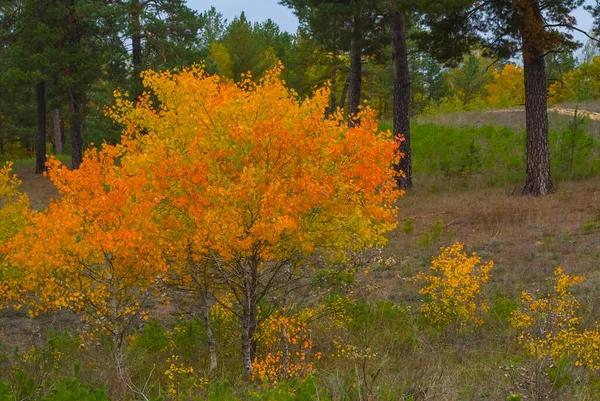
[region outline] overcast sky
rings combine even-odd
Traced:
[[[292,33],[296,32],[298,25],[298,21],[290,9],[278,4],[278,0],[187,0],[188,6],[194,9],[201,11],[209,9],[212,5],[230,21],[244,11],[248,20],[255,22],[262,22],[269,18],[276,22],[282,30]]]
[[[214,0],[188,0],[188,5],[192,8],[201,11],[207,10],[214,5],[216,9],[220,12],[230,21],[244,11],[248,20],[255,22],[261,22],[269,18],[278,24],[282,30],[292,33],[296,32],[298,25],[298,21],[289,8],[279,5],[277,0],[219,0],[218,2]],[[592,19],[589,13],[583,9],[575,10],[574,15],[577,19],[578,23],[578,27],[586,31],[590,30],[592,26]],[[584,44],[588,39],[578,32],[574,32],[575,37]],[[592,4],[594,0],[586,0],[586,4]]]

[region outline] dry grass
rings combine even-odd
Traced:
[[[416,120],[420,123],[431,123],[449,126],[471,126],[478,127],[490,125],[496,126],[507,127],[515,131],[525,131],[525,112],[524,107],[516,107],[511,109],[482,111],[465,111],[445,114],[426,116],[421,116]],[[549,129],[555,131],[563,131],[567,129],[569,123],[572,119],[572,114],[549,109]],[[595,137],[599,137],[600,133],[600,120],[596,119],[590,119],[587,130],[589,134]],[[595,117],[597,112],[600,111],[600,106],[586,105],[578,106],[581,111],[588,110]],[[558,106],[562,109],[574,109],[574,104],[562,104]]]
[[[417,190],[409,193],[399,202],[400,212],[400,227],[390,235],[387,251],[397,257],[398,263],[392,270],[375,272],[374,277],[380,290],[373,293],[379,299],[417,299],[416,286],[407,279],[421,269],[426,267],[440,245],[448,245],[456,241],[463,242],[468,250],[475,251],[484,259],[494,260],[495,266],[492,272],[491,291],[514,294],[525,288],[545,281],[557,266],[562,266],[566,271],[588,276],[587,289],[600,288],[600,229],[585,232],[581,229],[585,223],[596,218],[600,207],[600,177],[588,181],[564,183],[558,192],[552,195],[536,198],[513,195],[504,188],[448,192],[436,194],[421,193]],[[419,238],[433,227],[437,220],[443,225],[441,242],[424,248],[419,242]],[[402,223],[409,218],[414,220],[415,233],[406,235],[402,230]]]

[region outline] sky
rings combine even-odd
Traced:
[[[254,22],[262,22],[269,18],[278,24],[283,31],[287,31],[291,33],[295,33],[298,26],[298,21],[290,9],[284,6],[278,4],[278,0],[187,0],[188,6],[199,11],[204,11],[213,6],[230,22],[234,17],[239,16],[243,10],[248,20]]]
[[[216,9],[220,12],[230,21],[244,11],[248,20],[255,22],[262,22],[269,18],[276,22],[282,30],[292,33],[296,32],[298,25],[298,21],[290,9],[284,6],[278,4],[278,0],[219,0],[218,2],[214,0],[187,0],[190,7],[199,11],[205,11],[214,5]],[[591,31],[593,21],[589,13],[581,8],[573,13],[577,20],[579,28],[585,31]],[[588,40],[582,33],[574,32],[575,38],[584,44]],[[593,4],[595,0],[585,0],[585,4]]]

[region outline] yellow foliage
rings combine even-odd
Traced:
[[[351,344],[346,344],[340,339],[335,338],[333,341],[336,351],[334,355],[339,358],[346,359],[355,363],[363,362],[367,360],[373,359],[377,357],[377,353],[368,347],[364,348],[359,348],[358,346]]]
[[[124,167],[116,166],[114,160],[121,155],[118,148],[105,146],[101,151],[89,150],[79,170],[69,170],[53,158],[48,163],[50,177],[62,196],[43,211],[32,216],[30,224],[10,240],[6,247],[7,261],[18,274],[10,283],[16,301],[28,303],[30,314],[34,316],[43,311],[58,309],[69,309],[79,314],[93,333],[109,334],[116,340],[131,326],[131,321],[145,318],[142,304],[159,285],[166,270],[166,263],[156,240],[160,237],[157,224],[149,215],[161,199],[147,188],[145,177],[133,174]]]
[[[328,103],[328,90],[318,90],[313,97],[299,104],[279,78],[279,69],[272,70],[258,85],[248,77],[239,84],[224,82],[215,76],[207,77],[199,66],[176,73],[147,71],[144,76],[144,84],[151,88],[161,106],[154,106],[148,95],[135,105],[117,94],[116,106],[107,111],[116,121],[125,125],[123,144],[127,151],[121,161],[153,176],[154,184],[177,217],[187,216],[184,220],[169,219],[170,224],[186,224],[191,235],[185,235],[185,241],[192,240],[193,255],[212,252],[226,260],[249,256],[259,247],[261,260],[267,261],[285,257],[291,249],[311,254],[317,246],[334,250],[362,248],[367,244],[382,244],[385,240],[384,233],[395,227],[396,207],[394,201],[403,193],[396,189],[391,166],[397,158],[395,144],[390,133],[378,133],[374,113],[366,107],[361,113],[361,125],[349,130],[340,111],[328,119],[322,117]],[[148,133],[142,137],[137,134],[142,130]]]
[[[0,244],[4,243],[17,233],[25,225],[28,220],[29,214],[29,200],[26,194],[20,192],[18,188],[21,184],[20,180],[11,172],[12,163],[8,163],[0,169]]]
[[[233,79],[232,64],[232,59],[226,47],[220,43],[214,42],[210,44],[209,59],[213,60],[217,64],[219,75],[224,78],[229,79]]]
[[[0,169],[0,285],[0,306],[4,307],[11,304],[19,310],[22,301],[19,297],[19,291],[15,283],[22,278],[21,272],[10,265],[5,256],[9,251],[7,244],[14,236],[24,229],[34,214],[30,207],[27,195],[19,191],[20,181],[11,171],[12,164],[9,163]]]
[[[485,87],[488,93],[486,101],[490,107],[497,108],[511,107],[525,104],[524,71],[520,65],[508,64],[500,71],[494,70],[491,82]]]
[[[562,80],[554,82],[549,88],[548,93],[548,99],[550,103],[558,103],[564,101],[577,101],[589,99],[596,99],[600,97],[600,57],[596,56],[591,63],[583,63],[574,70],[569,71],[563,74]]]
[[[386,243],[385,234],[395,227],[397,210],[395,202],[402,192],[396,188],[393,164],[398,161],[398,145],[390,132],[380,132],[373,110],[364,106],[359,113],[360,123],[350,129],[341,111],[325,116],[329,101],[329,89],[318,89],[312,97],[300,101],[293,91],[287,89],[280,77],[283,66],[268,71],[257,84],[248,74],[239,84],[214,76],[207,76],[200,65],[175,72],[144,72],[144,84],[149,90],[135,105],[117,92],[115,106],[106,111],[116,122],[124,125],[122,165],[137,170],[140,176],[148,178],[149,192],[156,193],[161,202],[153,217],[166,229],[160,234],[161,247],[169,247],[169,279],[188,286],[195,283],[204,288],[190,288],[200,294],[207,289],[216,297],[235,300],[234,309],[243,311],[237,315],[255,319],[259,302],[284,280],[291,281],[300,274],[311,275],[309,257],[318,252],[328,262],[344,262],[350,252]],[[242,338],[255,336],[249,329],[239,331]],[[250,372],[251,359],[244,358],[246,369]],[[256,324],[245,325],[254,329]]]
[[[297,377],[301,379],[314,372],[313,359],[320,359],[321,353],[312,354],[312,342],[310,338],[311,331],[308,326],[308,322],[316,317],[318,310],[311,308],[306,308],[296,315],[288,316],[285,310],[278,311],[261,323],[259,334],[255,338],[260,346],[268,351],[261,357],[257,356],[253,362],[252,378],[276,384],[282,379]]]
[[[180,361],[178,355],[171,355],[167,360],[168,368],[163,372],[167,381],[167,393],[174,397],[176,399],[185,398],[197,388],[207,386],[209,382],[206,377],[197,376],[192,366],[189,365]]]
[[[597,324],[594,329],[578,330],[580,319],[578,312],[581,304],[572,293],[570,288],[586,279],[580,276],[567,276],[560,267],[555,270],[553,279],[554,283],[553,292],[547,296],[535,299],[528,292],[523,292],[521,299],[522,307],[512,313],[510,320],[511,324],[517,331],[519,341],[531,356],[540,361],[551,359],[556,360],[566,357],[573,358],[575,366],[584,366],[592,370],[600,369],[600,332]]]
[[[424,280],[427,285],[420,290],[420,294],[425,296],[421,311],[426,319],[435,326],[441,329],[452,326],[457,330],[463,329],[473,324],[480,325],[483,321],[477,316],[483,311],[487,311],[487,306],[480,298],[481,286],[489,280],[489,273],[493,266],[491,261],[485,264],[480,264],[480,258],[473,253],[470,257],[463,251],[463,244],[457,243],[450,247],[442,248],[439,256],[433,259],[429,275],[422,272],[417,275],[418,280]]]

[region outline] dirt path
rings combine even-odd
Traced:
[[[563,115],[573,116],[576,110],[571,108],[550,107],[547,111]],[[586,110],[581,110],[577,110],[578,115],[586,116],[595,121],[600,121],[600,113]],[[521,112],[525,111],[523,106],[513,108],[509,109],[489,110],[488,112],[493,113]]]
[[[42,210],[46,208],[52,198],[58,197],[58,192],[48,177],[30,172],[31,171],[16,171],[18,177],[22,182],[21,190],[29,196],[32,208],[38,210]]]
[[[575,109],[565,108],[553,107],[548,109],[548,111],[557,113],[557,114],[573,116],[576,110]],[[582,115],[586,116],[590,118],[590,120],[600,121],[600,113],[584,110],[577,110],[578,115]]]

